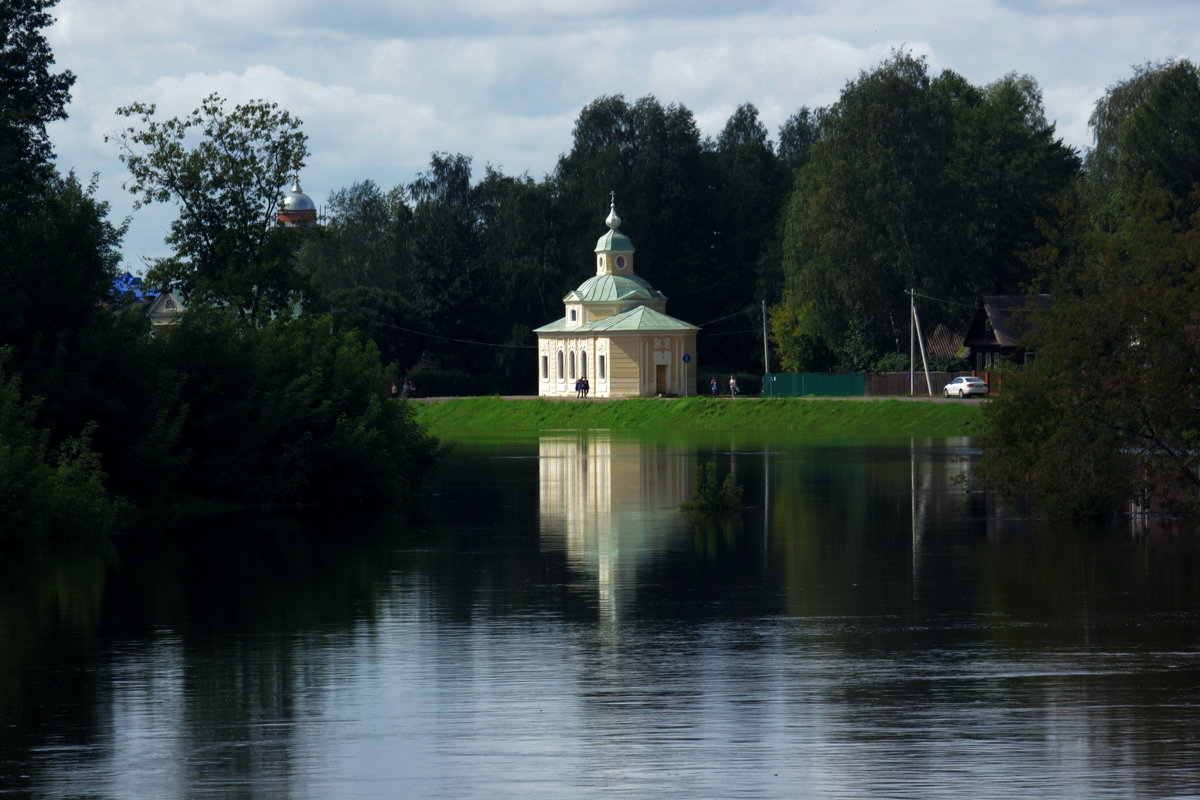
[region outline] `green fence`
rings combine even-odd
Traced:
[[[769,373],[764,376],[762,397],[841,396],[863,396],[865,392],[865,376],[861,373],[840,374],[836,375],[817,373]]]

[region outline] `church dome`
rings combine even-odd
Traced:
[[[284,197],[277,216],[278,224],[290,227],[315,224],[317,216],[316,205],[309,196],[302,191],[297,177],[289,193]]]
[[[595,252],[633,252],[635,249],[630,238],[618,230],[610,230],[599,238],[595,248]]]
[[[579,301],[586,302],[643,301],[665,301],[667,298],[644,279],[635,275],[623,276],[611,275],[593,276],[584,281],[574,292]]]
[[[618,230],[622,221],[615,211],[615,195],[611,199],[610,212],[604,223],[611,229],[599,238],[596,245],[595,252],[633,252],[635,249],[630,238]]]

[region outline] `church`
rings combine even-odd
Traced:
[[[631,239],[620,231],[621,219],[617,216],[614,199],[605,223],[609,229],[598,241],[595,250],[595,274],[564,297],[565,317],[534,330],[538,338],[538,395],[546,397],[574,396],[578,379],[588,379],[591,397],[612,398],[643,396],[694,396],[697,372],[696,339],[700,328],[665,314],[667,297],[634,271],[634,247]]]

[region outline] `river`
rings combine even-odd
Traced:
[[[0,796],[39,798],[914,798],[1200,797],[1200,536],[1161,520],[1084,528],[1038,523],[958,482],[977,454],[968,440],[826,442],[725,435],[683,436],[565,431],[461,440],[423,491],[414,515],[344,514],[227,518],[0,568]],[[744,487],[745,512],[722,519],[680,514],[702,462]]]

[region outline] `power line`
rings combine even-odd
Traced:
[[[703,323],[701,323],[700,327],[706,326],[718,322],[740,315],[752,309],[754,310],[758,310],[758,305],[751,305],[745,307],[725,316]]]
[[[537,349],[537,346],[527,345],[501,344],[489,343],[443,336],[414,330],[398,326],[393,326],[398,330],[415,335],[445,341],[475,345],[500,348],[523,349]]]
[[[974,309],[978,307],[975,305],[962,303],[934,297],[915,291],[912,292],[912,296],[948,305]]]

